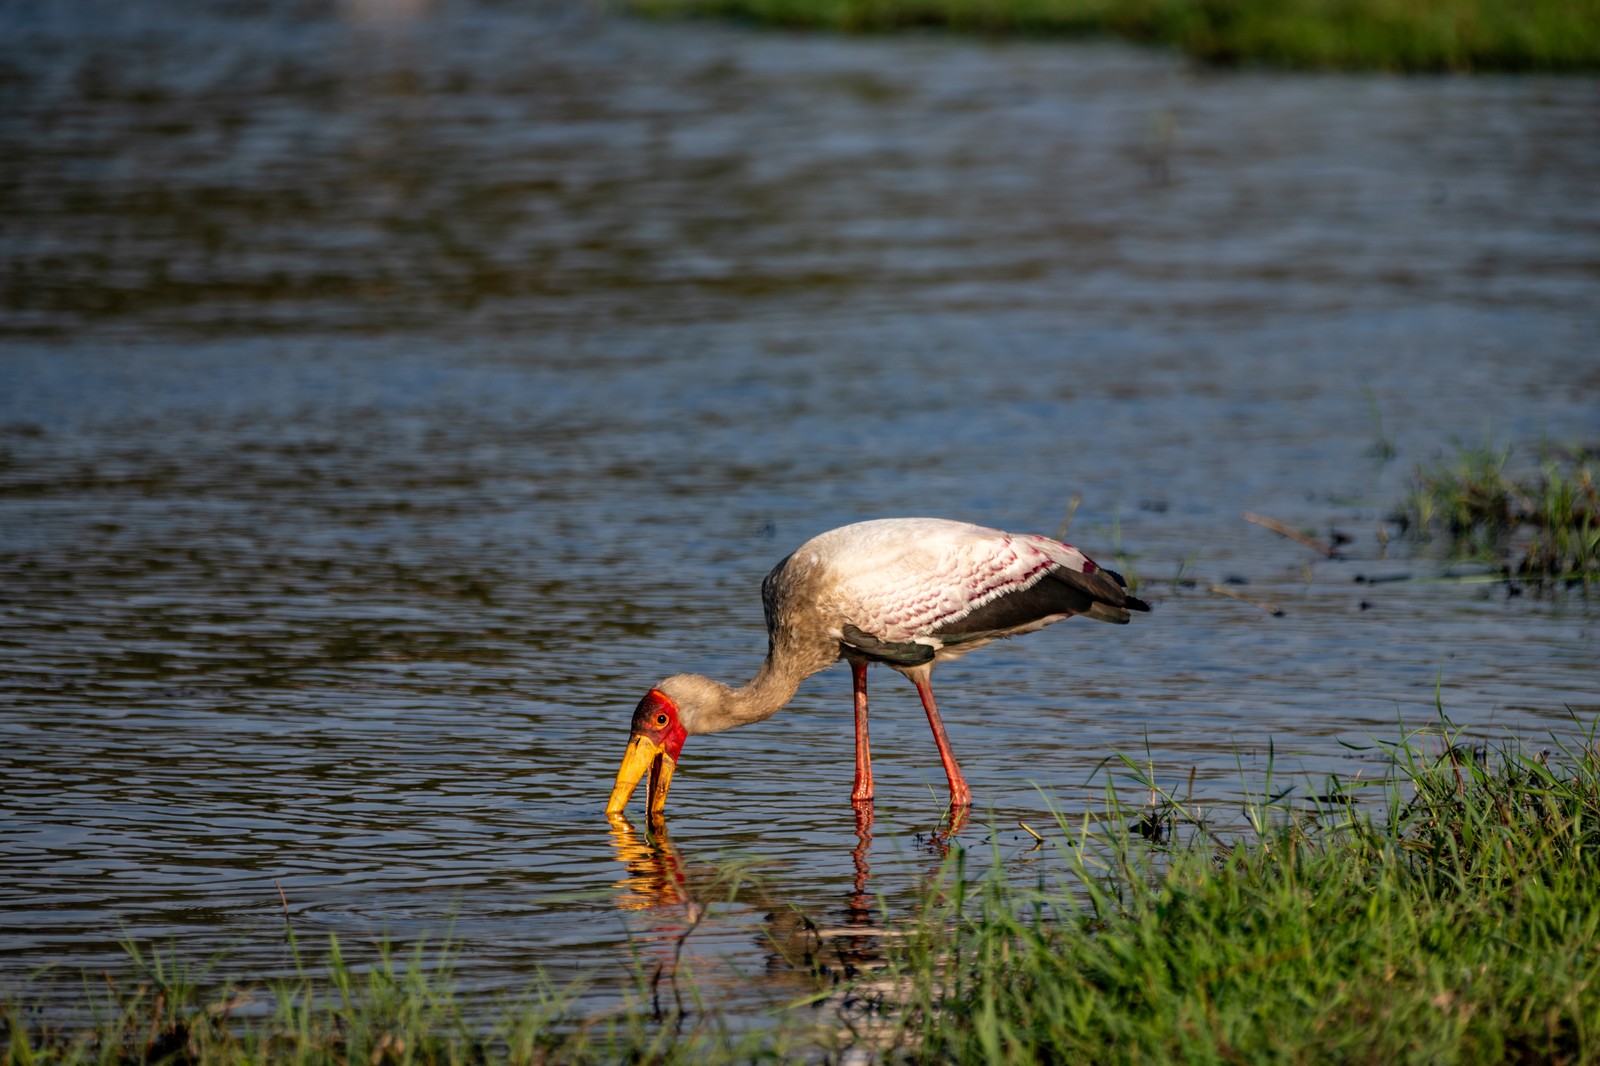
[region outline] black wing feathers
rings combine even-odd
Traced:
[[[1148,604],[1127,594],[1121,574],[1102,568],[1090,573],[1082,573],[1063,568],[1054,570],[1032,586],[1007,593],[975,609],[959,619],[937,630],[934,635],[949,643],[994,638],[1052,616],[1085,615],[1100,621],[1122,624],[1129,622],[1129,610],[1148,611]]]
[[[855,626],[847,624],[843,627],[844,645],[865,658],[898,666],[915,666],[931,661],[935,656],[936,650],[933,646],[916,642],[887,642],[874,637]]]

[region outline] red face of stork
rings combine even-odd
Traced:
[[[642,776],[649,770],[647,812],[652,817],[662,812],[674,768],[687,734],[681,722],[677,706],[660,689],[652,689],[639,703],[632,720],[632,735],[606,809],[608,816],[620,815]]]

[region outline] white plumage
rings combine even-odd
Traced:
[[[917,518],[869,521],[835,529],[813,539],[794,554],[826,567],[833,579],[838,615],[886,642],[918,641],[940,648],[944,644],[933,634],[986,604],[1032,587],[1057,568],[1079,573],[1094,565],[1078,549],[1039,535],[1013,535],[994,529],[945,519]]]
[[[1037,534],[1019,534],[937,518],[898,518],[856,523],[814,536],[771,570],[761,586],[770,643],[767,658],[748,685],[735,689],[696,674],[673,675],[651,689],[635,711],[629,748],[607,809],[618,815],[646,768],[652,770],[649,810],[659,814],[684,738],[765,720],[789,702],[802,680],[844,657],[852,666],[856,716],[856,782],[851,798],[859,805],[871,802],[873,790],[867,734],[866,666],[877,661],[909,677],[918,689],[949,779],[952,808],[967,807],[971,796],[950,748],[931,692],[932,667],[997,639],[1025,633],[1080,613],[1106,622],[1127,623],[1130,611],[1148,611],[1148,604],[1128,594],[1121,575],[1101,567],[1073,546]]]

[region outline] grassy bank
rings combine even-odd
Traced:
[[[174,1064],[178,1066],[253,1066],[265,1063],[316,1066],[500,1063],[734,1063],[764,1056],[786,1057],[790,1044],[783,1031],[734,1031],[719,1016],[664,1015],[653,1007],[646,977],[635,1007],[597,1018],[585,1017],[571,1005],[579,988],[540,987],[499,1004],[471,1001],[460,993],[450,944],[422,944],[400,957],[385,948],[377,965],[347,964],[335,939],[324,964],[294,979],[261,983],[243,979],[198,978],[180,962],[127,945],[143,975],[133,986],[107,988],[88,978],[78,1014],[95,1017],[94,1023],[53,1022],[48,1015],[14,1002],[0,1009],[0,1063],[4,1066]]]
[[[1015,892],[992,880],[965,899],[935,906],[925,927],[936,930],[906,960],[916,1058],[963,1061],[1475,1063],[1600,1062],[1600,757],[1591,744],[1557,769],[1544,759],[1434,748],[1435,758],[1407,756],[1405,787],[1388,792],[1386,814],[1378,820],[1335,813],[1281,818],[1252,841],[1223,846],[1204,835],[1156,863],[1122,848],[1108,862],[1078,861],[1073,891]]]
[[[1107,37],[1175,47],[1200,60],[1220,64],[1255,63],[1310,69],[1370,69],[1394,71],[1600,71],[1600,0],[633,0],[634,9],[648,14],[734,17],[772,25],[860,32],[932,26],[966,32]]]
[[[566,993],[542,989],[488,1011],[459,997],[448,957],[424,952],[357,971],[334,952],[322,973],[249,991],[211,981],[207,989],[159,958],[140,958],[146,979],[100,1004],[94,1026],[59,1028],[14,1004],[5,1009],[5,1066],[53,1063],[442,1063],[838,1061],[852,1048],[888,1062],[1597,1062],[1600,1055],[1600,757],[1593,738],[1549,756],[1465,749],[1442,734],[1393,747],[1398,774],[1357,808],[1327,797],[1327,808],[1250,807],[1245,829],[1221,835],[1180,804],[1163,805],[1179,843],[1153,844],[1134,828],[1152,822],[1135,810],[1081,826],[1065,819],[1041,843],[1060,852],[1051,880],[1023,890],[984,851],[955,852],[914,915],[883,940],[879,965],[851,985],[820,985],[815,1001],[753,1028],[704,1004],[681,1011],[650,991],[645,974],[633,1003],[605,1017],[582,1017]]]

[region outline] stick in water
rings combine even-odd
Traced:
[[[1316,551],[1329,558],[1333,558],[1337,555],[1333,548],[1274,519],[1251,512],[1245,512],[1242,517],[1247,521],[1257,524]]]

